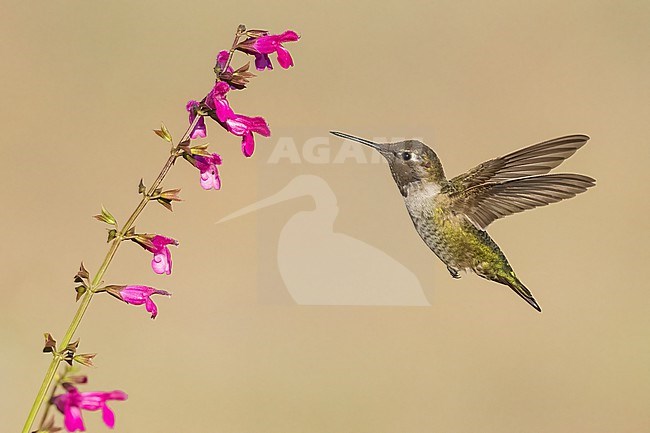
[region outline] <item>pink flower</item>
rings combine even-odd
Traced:
[[[132,305],[140,305],[144,304],[147,311],[151,313],[151,319],[155,319],[158,312],[156,304],[151,300],[151,296],[155,294],[167,296],[172,296],[169,292],[146,286],[136,285],[132,285],[128,286],[109,286],[105,288],[108,293],[120,300]]]
[[[224,122],[229,118],[234,117],[234,113],[225,97],[226,93],[230,90],[230,86],[226,82],[218,81],[208,95],[206,99],[207,105],[215,110],[217,117],[220,122]]]
[[[152,268],[156,274],[166,273],[167,275],[171,274],[171,269],[172,265],[171,254],[167,246],[171,244],[177,246],[178,242],[173,239],[158,235],[156,235],[152,240],[154,248],[150,251],[154,253],[154,257],[152,260]]]
[[[261,117],[250,117],[236,114],[231,118],[225,121],[227,130],[235,135],[242,137],[242,152],[246,157],[250,157],[254,151],[254,139],[253,132],[257,133],[266,137],[270,136],[270,130],[265,120]]]
[[[278,35],[266,35],[255,39],[252,43],[252,48],[257,52],[263,55],[267,55],[274,52],[277,52],[277,59],[282,68],[286,69],[294,65],[293,60],[289,52],[283,47],[282,43],[296,41],[299,39],[299,35],[295,31],[288,30]],[[256,55],[256,66],[258,66],[258,60]]]
[[[81,410],[96,411],[101,409],[104,423],[110,428],[113,428],[115,423],[114,414],[110,408],[105,404],[109,400],[126,400],[128,395],[123,392],[118,390],[110,392],[78,392],[77,388],[69,384],[64,384],[67,393],[53,397],[52,402],[64,416],[64,424],[68,432],[85,431],[85,427],[82,416]]]
[[[244,88],[251,75],[248,71],[248,65],[234,71],[227,63],[230,58],[231,52],[223,50],[217,55],[215,71],[217,75],[217,81],[206,97],[200,103],[196,101],[188,101],[186,108],[190,114],[190,122],[195,121],[199,111],[215,120],[225,129],[235,135],[242,137],[242,152],[247,158],[253,154],[255,146],[255,133],[268,137],[271,130],[263,117],[251,117],[235,113],[228,102],[227,95],[230,90]],[[269,54],[276,53],[278,61],[283,68],[288,68],[294,64],[290,54],[282,45],[287,42],[297,41],[300,37],[296,32],[289,30],[277,35],[272,35],[262,30],[254,30],[247,33],[249,37],[236,45],[235,49],[255,56],[256,69],[273,69]],[[201,173],[201,186],[205,189],[220,189],[221,184],[217,166],[221,164],[221,159],[215,153],[209,157],[187,154],[183,157],[197,167]],[[203,116],[190,133],[191,138],[205,137],[207,133]]]
[[[158,274],[171,274],[172,263],[171,254],[166,245],[173,245],[177,246],[178,242],[174,239],[159,235],[144,235],[139,235],[135,238],[133,240],[138,243],[144,248],[154,254],[151,264],[153,271]]]
[[[190,133],[190,139],[205,138],[207,135],[207,131],[205,123],[203,116],[202,115]],[[198,101],[190,100],[186,105],[186,109],[189,113],[189,121],[191,125],[193,123],[197,115],[196,110],[199,106]]]
[[[225,67],[230,55],[228,51],[224,50],[223,50],[218,53],[216,60],[217,66],[219,70],[223,71]],[[232,73],[234,71],[232,67],[228,66],[227,70],[224,72],[228,72]]]
[[[221,183],[217,166],[222,164],[222,160],[219,154],[214,153],[208,157],[200,156],[201,155],[194,156],[194,164],[199,170],[201,174],[200,179],[200,183],[203,189],[207,190],[212,189],[219,190],[221,187]]]
[[[294,65],[293,60],[289,52],[284,47],[282,43],[296,41],[300,38],[296,32],[288,30],[278,35],[271,35],[266,32],[260,33],[261,36],[251,37],[237,45],[237,49],[244,52],[255,56],[255,65],[258,70],[273,69],[270,59],[268,55],[275,52],[279,63],[282,67],[286,69]]]
[[[251,117],[234,113],[225,97],[230,88],[226,82],[218,81],[206,98],[206,102],[209,108],[215,110],[216,117],[211,114],[219,124],[234,135],[242,137],[242,152],[246,157],[250,157],[253,153],[255,146],[253,132],[257,133],[266,137],[270,136],[270,130],[264,118],[260,117]],[[193,164],[201,171],[201,184],[204,189],[220,189],[220,182],[216,165],[221,165],[221,158],[213,155],[209,160],[205,158],[195,157],[196,163]]]

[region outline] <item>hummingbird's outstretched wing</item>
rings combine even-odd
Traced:
[[[495,220],[509,215],[563,200],[574,196],[595,185],[595,180],[587,176],[576,174],[549,174],[521,178],[492,183],[485,183],[468,189],[461,193],[451,195],[453,211],[464,214],[473,224],[482,230]]]
[[[562,163],[566,159],[572,155],[588,141],[589,137],[585,135],[570,135],[539,143],[529,146],[498,158],[487,161],[464,173],[450,180],[450,194],[463,192],[470,188],[490,182],[501,182],[507,180],[529,176],[545,174]]]

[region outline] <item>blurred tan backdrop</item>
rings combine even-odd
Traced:
[[[90,218],[103,203],[122,221],[137,202],[137,180],[151,181],[166,157],[166,148],[151,132],[162,120],[178,136],[186,126],[185,101],[200,98],[210,89],[214,55],[230,44],[236,24],[300,32],[301,42],[289,46],[297,66],[261,73],[246,92],[230,96],[235,111],[266,116],[274,135],[259,139],[254,159],[242,158],[237,140],[211,125],[209,139],[224,156],[222,192],[201,191],[197,172],[184,163],[175,168],[165,185],[183,188],[183,199],[173,214],[153,205],[137,225],[139,231],[161,232],[179,240],[172,277],[154,276],[149,267],[150,255],[134,245],[123,246],[105,282],[150,284],[174,292],[172,299],[157,299],[160,315],[152,322],[141,307],[128,307],[104,296],[96,297],[80,330],[81,350],[99,353],[86,390],[124,389],[130,400],[114,403],[118,432],[209,431],[239,433],[342,432],[650,432],[650,315],[647,277],[650,86],[650,3],[641,1],[443,2],[246,2],[195,1],[5,2],[0,15],[1,177],[3,186],[0,327],[0,417],[3,431],[19,431],[50,359],[40,353],[45,330],[60,339],[74,311],[72,278],[81,259],[93,273],[106,251],[104,227]],[[344,143],[326,135],[331,128],[368,137],[420,137],[439,153],[449,176],[528,144],[572,133],[588,133],[592,141],[560,168],[596,177],[597,187],[575,199],[497,221],[489,230],[543,308],[541,316],[505,288],[468,274],[456,282],[416,235],[386,166],[337,155]],[[290,295],[277,264],[282,228],[295,215],[317,208],[309,193],[216,225],[223,217],[276,192],[300,175],[317,176],[332,190],[338,210],[332,230],[382,252],[416,276],[428,306],[300,305]],[[294,141],[299,157],[271,160],[282,138]],[[331,152],[317,160],[303,154],[305,142],[316,137],[323,140],[318,149]],[[305,258],[292,273],[307,280],[319,263]],[[85,416],[90,431],[105,431],[98,413]],[[350,267],[335,274],[365,287]],[[316,251],[304,246],[304,257]]]

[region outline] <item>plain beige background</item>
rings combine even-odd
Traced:
[[[124,389],[130,400],[114,403],[118,432],[208,431],[238,433],[345,432],[650,432],[650,308],[647,277],[650,85],[650,5],[645,1],[273,2],[250,0],[234,2],[109,1],[4,2],[0,16],[0,98],[2,207],[1,213],[0,410],[3,431],[19,431],[49,361],[40,351],[45,330],[60,339],[74,311],[72,278],[81,259],[93,273],[106,250],[104,227],[90,218],[103,203],[122,221],[135,205],[138,179],[152,180],[165,158],[166,148],[151,132],[162,120],[178,136],[186,125],[185,101],[203,96],[210,88],[214,55],[230,44],[236,24],[300,32],[301,42],[289,46],[297,66],[262,73],[245,92],[230,97],[235,110],[267,117],[274,136],[259,140],[253,160],[240,157],[238,140],[210,125],[210,140],[224,156],[222,192],[202,192],[195,171],[184,163],[175,168],[165,185],[183,188],[183,201],[172,215],[159,206],[147,210],[137,228],[179,238],[172,277],[155,276],[148,267],[150,256],[134,245],[124,245],[106,278],[107,283],[142,283],[173,291],[172,299],[157,299],[161,315],[152,322],[141,307],[128,307],[106,297],[96,297],[80,329],[81,351],[99,352],[87,390]],[[437,151],[450,176],[525,145],[571,133],[587,133],[593,139],[561,169],[595,176],[598,187],[572,200],[495,222],[489,231],[544,308],[541,316],[506,289],[468,274],[456,282],[415,233],[385,165],[356,163],[267,163],[279,137],[292,137],[299,146],[311,137],[326,137],[330,128],[370,137],[421,137]],[[322,176],[337,195],[339,212],[334,229],[379,248],[408,267],[420,280],[431,307],[299,306],[288,297],[273,263],[280,222],[315,205],[309,198],[299,198],[221,225],[220,218],[277,190],[300,173]],[[106,431],[97,413],[86,414],[89,431]],[[342,142],[331,139],[332,154]]]

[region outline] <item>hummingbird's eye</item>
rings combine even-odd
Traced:
[[[410,152],[403,152],[402,154],[402,158],[404,161],[408,161],[410,160],[412,156]]]

